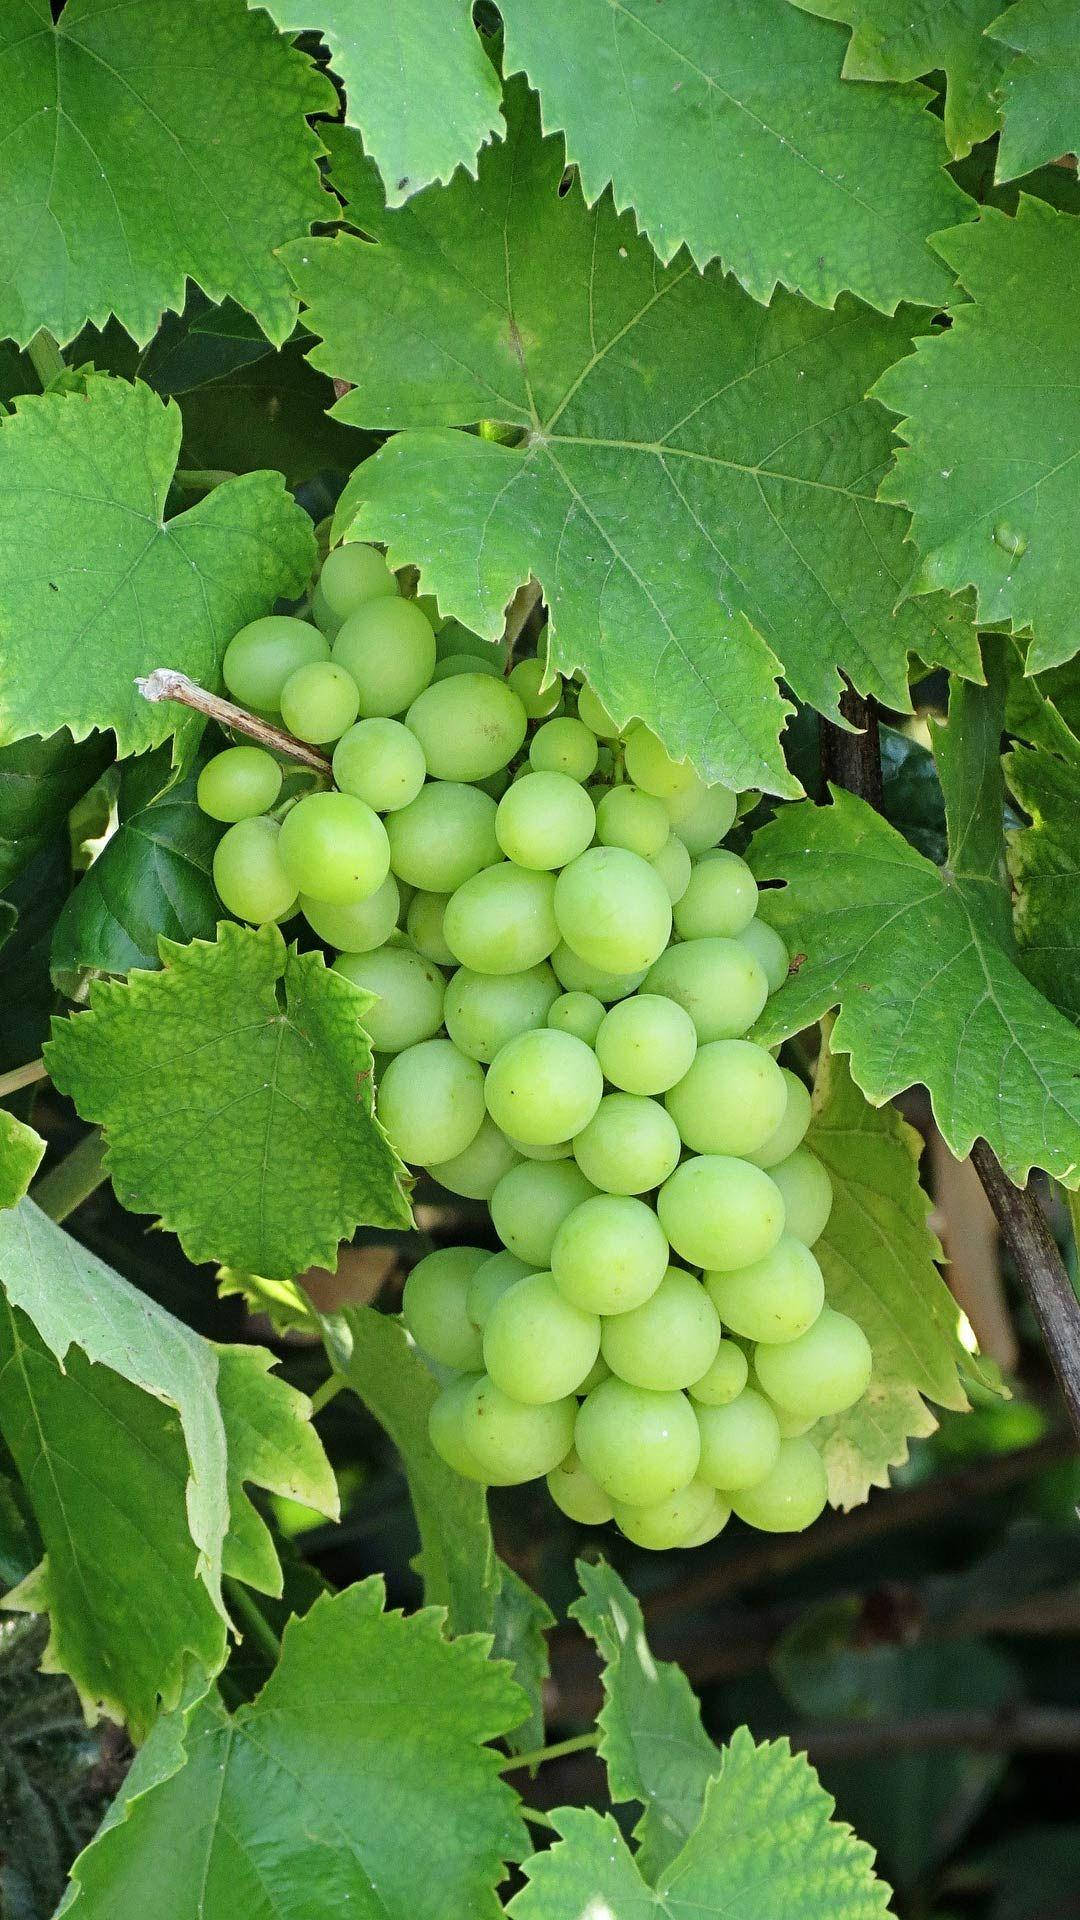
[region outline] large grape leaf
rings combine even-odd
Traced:
[[[846,24],[853,29],[842,68],[844,78],[856,81],[911,81],[934,70],[943,70],[946,77],[944,124],[949,149],[954,158],[965,158],[975,144],[989,139],[1000,125],[999,87],[1011,54],[985,32],[1000,12],[999,0],[793,0],[795,4],[816,15]]]
[[[686,257],[663,269],[606,197],[589,212],[575,186],[560,196],[562,142],[540,138],[533,101],[518,82],[507,89],[508,140],[481,157],[478,185],[461,178],[388,214],[374,174],[347,133],[334,139],[335,174],[352,218],[377,244],[344,234],[286,250],[321,344],[312,359],[352,385],[335,411],[359,425],[407,428],[357,471],[338,508],[337,525],[388,541],[394,558],[417,561],[441,605],[473,630],[495,638],[510,594],[531,572],[545,588],[555,666],[584,669],[618,719],[640,713],[679,755],[690,754],[709,775],[792,793],[775,739],[785,711],[772,683],[780,665],[794,690],[826,711],[836,711],[842,666],[856,684],[906,708],[908,651],[977,674],[977,655],[966,618],[955,604],[894,610],[910,568],[898,517],[872,499],[889,451],[885,416],[864,398],[867,387],[903,349],[911,321],[885,318],[847,299],[831,314],[781,294],[765,312],[715,267],[701,276]],[[521,430],[515,447],[451,429],[487,417]]]
[[[335,1268],[339,1243],[361,1222],[384,1227],[407,1226],[411,1216],[398,1179],[400,1165],[373,1113],[370,1045],[360,1022],[370,998],[325,965],[320,953],[296,954],[272,925],[253,930],[222,921],[216,943],[161,944],[162,972],[133,972],[124,983],[100,980],[91,990],[90,1010],[55,1022],[46,1054],[55,1085],[70,1094],[82,1115],[103,1125],[107,1146],[106,1165],[120,1202],[135,1211],[156,1213],[179,1237],[189,1259],[214,1261],[273,1279],[287,1279],[313,1265]]]
[[[29,737],[0,749],[0,886],[5,887],[39,851],[84,793],[93,785],[112,758],[111,742],[106,736],[91,736],[76,745],[66,728],[47,739]]]
[[[1077,861],[1077,823],[1080,818],[1080,753],[1067,760],[1048,753],[1019,747],[1004,760],[1007,783],[1032,823],[1012,831],[1007,835],[1007,855],[1014,888],[1014,921],[1021,963],[1030,980],[1071,1020],[1080,1026],[1080,872]]]
[[[1003,84],[1005,122],[995,169],[999,180],[1014,179],[1059,156],[1080,151],[1080,20],[1073,0],[1020,0],[1004,10],[992,29],[993,36],[1018,55],[1006,68]]]
[[[68,342],[88,320],[102,325],[112,312],[139,342],[151,337],[165,307],[180,309],[188,275],[218,300],[228,293],[254,314],[272,340],[285,340],[295,321],[295,304],[274,249],[325,216],[329,204],[318,175],[319,142],[304,116],[336,108],[333,87],[306,56],[276,34],[267,16],[233,0],[69,0],[54,23],[49,0],[8,0],[0,24],[5,160],[0,202],[0,332],[25,344],[40,327]]]
[[[496,1920],[501,1910],[494,1891],[504,1861],[527,1848],[512,1790],[497,1777],[502,1757],[483,1744],[506,1733],[524,1711],[524,1700],[505,1665],[484,1659],[484,1643],[475,1637],[446,1641],[435,1609],[411,1617],[384,1612],[382,1581],[376,1577],[316,1602],[284,1631],[280,1663],[256,1700],[231,1716],[213,1699],[195,1708],[182,1731],[183,1762],[177,1769],[176,1734],[164,1721],[152,1740],[168,1745],[73,1869],[74,1894],[65,1910],[80,1920],[112,1920],[116,1913],[153,1913],[155,1920],[236,1920],[237,1915],[314,1920],[342,1911],[360,1920]]]
[[[578,166],[587,200],[593,203],[613,181],[615,204],[633,211],[663,263],[669,262],[684,243],[699,268],[717,255],[757,300],[768,302],[779,283],[829,307],[845,288],[890,313],[902,299],[936,305],[948,297],[948,280],[926,246],[928,234],[974,210],[944,172],[940,126],[925,113],[925,89],[848,89],[840,80],[843,34],[774,0],[668,0],[660,14],[653,0],[554,0],[540,10],[525,0],[503,0],[507,72],[524,69],[541,96],[545,130],[565,130],[568,156]]]
[[[475,174],[478,149],[502,133],[499,78],[472,25],[472,0],[397,0],[390,8],[381,0],[261,0],[283,31],[313,30],[323,34],[344,89],[346,122],[362,131],[366,150],[379,166],[388,205],[396,206],[432,181],[448,182],[460,165]]]
[[[911,591],[976,587],[981,621],[1034,630],[1026,667],[1032,673],[1066,660],[1080,648],[1080,552],[1072,535],[1080,505],[1080,398],[1074,377],[1080,343],[1080,220],[1023,194],[1015,218],[986,207],[977,224],[940,235],[936,242],[973,298],[957,307],[949,330],[916,343],[915,354],[884,373],[874,395],[903,417],[899,431],[906,443],[881,489],[882,499],[902,502],[912,509],[911,537],[922,558]]]
[[[311,521],[284,491],[279,475],[255,473],[226,481],[188,511],[166,521],[165,504],[180,444],[181,418],[176,404],[164,404],[146,387],[99,376],[89,378],[85,394],[28,396],[0,426],[0,744],[68,727],[77,740],[94,730],[114,729],[121,757],[160,742],[174,732],[189,741],[200,722],[184,708],[144,701],[133,680],[161,665],[179,668],[205,684],[216,684],[223,649],[239,626],[305,587],[315,559]]]

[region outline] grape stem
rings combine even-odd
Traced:
[[[15,1092],[48,1076],[48,1071],[43,1060],[39,1058],[0,1076],[0,1099],[5,1099]]]
[[[541,1764],[597,1747],[601,1736],[596,1729],[550,1745],[510,1757],[500,1764],[499,1772],[509,1773],[525,1768],[534,1769]]]
[[[52,1169],[31,1188],[30,1198],[47,1216],[59,1225],[104,1183],[108,1176],[104,1164],[105,1145],[100,1130],[95,1127]]]
[[[40,329],[29,342],[26,352],[44,391],[67,370],[58,344],[53,335],[45,329]]]
[[[175,701],[203,714],[228,730],[244,734],[273,752],[287,756],[328,776],[331,772],[330,760],[316,748],[298,740],[279,727],[218,696],[208,692],[180,671],[160,667],[147,676],[136,678],[135,685],[144,698],[151,702]]]

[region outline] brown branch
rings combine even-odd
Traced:
[[[1080,1710],[1024,1706],[998,1713],[946,1709],[902,1720],[811,1723],[791,1730],[791,1746],[808,1751],[815,1763],[836,1759],[867,1758],[895,1753],[964,1748],[985,1751],[1072,1752],[1080,1751]]]
[[[880,812],[883,796],[879,730],[876,706],[872,698],[859,695],[849,686],[845,686],[840,701],[840,713],[858,731],[849,731],[823,719],[820,724],[820,750],[823,781],[830,781],[861,797]]]
[[[289,757],[329,777],[331,768],[329,759],[316,748],[298,740],[282,729],[246,710],[205,690],[183,673],[160,667],[147,676],[135,680],[136,689],[150,702],[175,701],[203,714],[228,730],[244,734],[269,750]]]
[[[991,1205],[1043,1337],[1076,1435],[1080,1438],[1080,1305],[1050,1228],[1032,1188],[1018,1189],[1006,1176],[991,1148],[981,1139],[972,1146],[971,1157]]]

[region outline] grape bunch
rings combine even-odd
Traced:
[[[233,697],[309,743],[333,746],[333,786],[278,807],[282,769],[262,748],[230,747],[208,762],[198,781],[201,806],[228,827],[216,850],[214,877],[225,908],[252,923],[303,914],[343,975],[376,998],[364,1017],[375,1053],[379,1117],[401,1157],[455,1194],[487,1202],[502,1251],[460,1245],[427,1254],[407,1278],[402,1315],[442,1387],[430,1417],[432,1445],[458,1473],[493,1486],[545,1477],[553,1500],[575,1522],[616,1525],[642,1548],[692,1547],[715,1537],[733,1512],[760,1530],[801,1530],[822,1511],[828,1487],[814,1424],[853,1405],[869,1384],[871,1348],[857,1323],[829,1307],[813,1247],[830,1215],[829,1174],[802,1144],[811,1109],[804,1083],[746,1035],[787,973],[788,953],[776,932],[756,917],[757,886],[745,861],[720,844],[737,816],[736,796],[674,760],[643,723],[619,730],[592,689],[547,675],[539,658],[524,657],[504,676],[498,651],[438,619],[432,602],[405,598],[381,553],[354,542],[329,552],[312,595],[310,621],[277,615],[250,623],[229,644],[222,671]]]

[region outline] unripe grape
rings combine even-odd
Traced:
[[[610,741],[618,738],[620,730],[611,716],[591,687],[586,684],[579,687],[577,695],[578,716],[584,725],[601,740]]]
[[[676,1544],[681,1549],[693,1549],[708,1543],[723,1530],[731,1516],[732,1508],[718,1493],[714,1492],[712,1505],[699,1526],[681,1538]]]
[[[215,886],[225,908],[237,917],[255,924],[283,919],[296,907],[297,890],[280,857],[280,826],[264,816],[241,821],[229,827],[219,841],[213,857],[213,874]]]
[[[435,781],[425,785],[413,801],[391,814],[386,824],[393,871],[401,879],[430,894],[450,894],[477,872],[499,861],[501,852],[494,832],[496,802],[472,786],[450,782]]]
[[[474,1139],[484,1119],[484,1076],[478,1063],[464,1055],[447,1039],[434,1038],[398,1052],[387,1064],[379,1086],[377,1106],[379,1120],[402,1159],[414,1165],[426,1166],[449,1160],[462,1153]]]
[[[300,894],[300,905],[306,919],[319,938],[343,953],[366,953],[382,945],[396,927],[400,910],[399,890],[393,876],[388,874],[380,887],[364,899],[344,905],[334,905]]]
[[[785,1224],[784,1202],[770,1175],[737,1158],[712,1155],[689,1159],[677,1168],[659,1192],[657,1208],[665,1233],[677,1253],[692,1267],[725,1271],[764,1257],[779,1240]]]
[[[621,1532],[639,1547],[657,1551],[668,1550],[684,1543],[687,1537],[697,1533],[714,1514],[717,1498],[715,1489],[699,1479],[695,1479],[666,1499],[643,1507],[616,1502],[613,1516]]]
[[[771,1169],[790,1156],[800,1144],[810,1123],[812,1108],[810,1095],[802,1081],[788,1069],[781,1068],[787,1092],[787,1099],[783,1115],[777,1127],[757,1149],[744,1156],[765,1169]]]
[[[489,658],[493,656],[499,660],[501,672],[505,662],[505,648],[501,644],[495,645],[464,626],[453,618],[447,618],[436,629],[438,658],[470,654],[480,658]],[[417,596],[417,603],[434,625],[428,602],[431,596]]]
[[[787,1088],[781,1069],[765,1049],[741,1038],[712,1041],[700,1046],[684,1077],[665,1094],[665,1104],[685,1144],[696,1152],[745,1157],[761,1146],[779,1126],[787,1105]]]
[[[514,1139],[546,1146],[577,1135],[593,1116],[602,1098],[603,1076],[593,1051],[573,1036],[546,1027],[517,1035],[498,1051],[488,1071],[484,1094],[493,1120]]]
[[[577,1401],[571,1396],[541,1405],[526,1405],[501,1392],[487,1376],[482,1376],[465,1401],[462,1424],[465,1443],[493,1484],[517,1484],[546,1475],[565,1458],[573,1443]]]
[[[591,842],[598,822],[592,802],[581,784],[560,773],[544,772],[528,774],[511,785],[499,803],[495,826],[496,835],[507,858],[529,869],[550,870],[563,866],[583,852]]]
[[[557,1232],[570,1214],[596,1191],[572,1160],[563,1160],[547,1163],[526,1162],[510,1171],[499,1183],[491,1199],[490,1209],[495,1230],[504,1245],[534,1268],[548,1269]]]
[[[651,1392],[612,1377],[591,1392],[578,1410],[573,1443],[583,1466],[614,1501],[636,1506],[650,1505],[668,1498],[687,1485],[696,1475],[700,1454],[700,1439],[696,1417],[686,1396],[677,1392]]]
[[[335,782],[340,789],[361,799],[377,812],[397,811],[412,802],[424,786],[426,766],[422,749],[414,734],[399,721],[382,717],[362,720],[348,729],[339,739],[333,755],[333,771]]]
[[[210,817],[220,822],[234,823],[264,814],[277,799],[282,783],[282,768],[269,753],[259,747],[239,746],[225,749],[212,757],[202,768],[197,782],[197,804]]]
[[[368,952],[339,954],[333,969],[376,998],[361,1014],[361,1022],[377,1053],[394,1055],[434,1036],[442,1024],[444,981],[436,966],[404,946],[385,946]]]
[[[619,1092],[603,1096],[593,1116],[574,1138],[574,1156],[584,1172],[600,1191],[617,1194],[640,1194],[658,1187],[677,1166],[682,1148],[678,1128],[659,1102],[637,1095]]]
[[[646,792],[666,801],[676,800],[683,803],[685,811],[706,793],[706,785],[688,761],[677,762],[672,759],[655,734],[639,722],[626,734],[625,753],[626,769],[632,781]]]
[[[668,1265],[668,1244],[654,1211],[641,1200],[622,1196],[597,1195],[581,1202],[563,1221],[555,1236],[550,1256],[551,1270],[562,1293],[585,1311],[607,1314],[627,1311],[645,1302],[660,1284]]]
[[[445,910],[449,896],[420,890],[416,892],[408,907],[405,924],[407,935],[419,954],[439,966],[456,967],[455,957],[445,940],[443,925]]]
[[[773,1532],[795,1532],[804,1530],[820,1515],[827,1501],[828,1487],[825,1465],[818,1450],[809,1438],[795,1438],[782,1441],[776,1462],[771,1471],[753,1487],[733,1495],[732,1507],[739,1517],[758,1530]]]
[[[381,886],[389,870],[390,849],[384,825],[370,807],[352,795],[333,791],[306,795],[293,806],[282,824],[280,844],[281,861],[298,889],[317,900],[340,906],[367,898]]]
[[[504,1392],[527,1404],[546,1404],[574,1392],[593,1367],[600,1348],[600,1318],[585,1312],[568,1302],[557,1290],[550,1272],[538,1272],[522,1279],[493,1305],[483,1332],[484,1364],[491,1379]]]
[[[553,714],[560,704],[563,692],[563,682],[557,673],[548,685],[544,685],[546,669],[545,664],[538,658],[526,658],[515,664],[508,677],[508,684],[521,701],[530,720],[541,719]]]
[[[755,957],[765,974],[769,993],[778,991],[788,977],[790,959],[787,947],[777,932],[765,922],[755,916],[737,937],[741,944]]]
[[[692,863],[690,855],[683,842],[671,832],[660,851],[652,856],[649,863],[662,879],[673,905],[677,904],[684,895],[692,873]]]
[[[434,632],[417,603],[383,595],[364,603],[344,620],[333,643],[332,659],[351,674],[359,689],[359,713],[363,718],[393,716],[404,712],[429,684],[434,670],[436,657]]]
[[[632,1093],[649,1095],[663,1093],[686,1075],[697,1051],[697,1036],[692,1017],[676,1002],[659,995],[637,994],[610,1008],[597,1034],[596,1052],[605,1075],[615,1086]]]
[[[422,1258],[410,1272],[402,1295],[402,1317],[415,1342],[433,1359],[454,1369],[478,1371],[482,1365],[480,1336],[466,1312],[466,1295],[470,1278],[488,1257],[484,1249],[466,1246],[440,1249]]]
[[[444,1387],[430,1409],[428,1420],[428,1432],[433,1447],[442,1460],[462,1476],[487,1485],[487,1478],[465,1441],[463,1425],[464,1408],[481,1376],[475,1373],[465,1373]]]
[[[292,673],[303,664],[330,659],[330,647],[324,635],[313,625],[290,616],[269,615],[248,623],[230,641],[222,661],[222,675],[228,691],[240,704],[261,712],[277,713],[282,689]]]
[[[490,651],[482,655],[475,653],[457,653],[442,655],[438,658],[432,678],[432,685],[465,673],[478,673],[501,680],[503,676],[503,667],[500,659]]]
[[[824,1306],[811,1326],[797,1338],[780,1345],[760,1345],[755,1348],[753,1365],[764,1390],[779,1406],[798,1417],[815,1419],[844,1411],[862,1397],[870,1381],[873,1359],[869,1341],[854,1319]]]
[[[474,1200],[490,1200],[496,1186],[503,1176],[520,1162],[521,1157],[498,1128],[486,1116],[474,1138],[460,1153],[448,1160],[432,1164],[427,1168],[430,1175],[450,1192]]]
[[[579,1399],[583,1398],[605,1379],[611,1377],[611,1370],[604,1359],[601,1351],[589,1373],[574,1391]]]
[[[361,542],[349,542],[330,549],[320,571],[318,589],[322,602],[336,628],[360,606],[373,599],[398,595],[398,583],[384,556],[371,546]]]
[[[673,832],[683,841],[691,855],[697,857],[713,847],[727,834],[735,819],[737,808],[736,796],[722,785],[712,785],[694,799],[680,794],[667,802]]]
[[[604,1003],[613,1003],[633,994],[644,979],[644,970],[628,973],[617,973],[595,967],[575,953],[564,941],[560,941],[550,957],[552,966],[560,982],[567,991],[589,992]]]
[[[520,973],[497,975],[479,973],[465,967],[459,968],[448,983],[444,1005],[444,1019],[450,1037],[462,1051],[485,1063],[490,1063],[505,1044],[519,1034],[544,1025],[549,1009],[558,996],[558,983],[546,961]]]
[[[735,937],[745,930],[754,916],[757,902],[757,884],[749,868],[736,854],[719,848],[714,854],[693,867],[687,888],[674,909],[674,923],[679,934],[686,940],[710,936]]]
[[[721,1339],[712,1363],[706,1371],[695,1380],[689,1383],[688,1390],[692,1399],[704,1405],[713,1406],[727,1405],[739,1395],[747,1384],[749,1373],[748,1361],[742,1348],[733,1341]]]
[[[434,778],[455,781],[473,781],[485,778],[506,766],[523,744],[528,723],[523,704],[504,681],[473,672],[466,672],[428,687],[410,704],[405,722],[421,743],[429,773]]]
[[[781,1440],[776,1416],[764,1396],[747,1386],[736,1398],[726,1405],[696,1405],[696,1414],[701,1438],[700,1477],[726,1495],[754,1484],[771,1471],[779,1455]]]
[[[547,1145],[513,1140],[512,1144],[523,1157],[538,1162],[555,1162],[569,1160],[572,1156],[573,1149],[571,1141],[558,1142]]]
[[[455,890],[448,903],[443,920],[443,935],[458,960],[475,971],[500,975],[525,971],[536,966],[553,952],[559,938],[554,909],[555,882],[552,874],[526,869],[506,861],[473,875]]]
[[[684,1270],[671,1266],[657,1288],[643,1304],[629,1311],[605,1316],[602,1325],[601,1351],[613,1373],[631,1384],[657,1390],[687,1388],[710,1368],[720,1344],[721,1328],[717,1313],[702,1285]]]
[[[670,830],[667,815],[661,801],[631,785],[621,785],[608,790],[600,800],[595,811],[596,837],[601,844],[622,847],[647,860],[657,855],[666,844]]]
[[[535,1270],[523,1260],[506,1249],[490,1256],[475,1270],[469,1281],[466,1299],[466,1307],[469,1319],[482,1333],[488,1317],[497,1300],[513,1286]]]
[[[579,1524],[590,1526],[602,1525],[613,1517],[613,1506],[610,1498],[593,1478],[583,1468],[576,1452],[572,1448],[565,1459],[547,1475],[547,1486],[553,1501],[562,1512]]]
[[[565,866],[555,883],[554,912],[562,937],[575,953],[595,967],[616,972],[631,972],[651,965],[662,953],[672,931],[671,903],[660,877],[637,855],[618,847],[593,847]]]
[[[323,744],[338,740],[355,721],[359,707],[359,691],[351,675],[342,667],[332,661],[321,661],[300,667],[290,675],[281,691],[280,702],[282,720],[286,728],[298,739],[315,744]]]
[[[566,716],[547,721],[537,729],[530,746],[529,759],[534,770],[560,772],[580,782],[587,781],[596,768],[598,757],[597,737],[577,718]]]
[[[762,967],[741,941],[708,936],[674,945],[661,954],[645,977],[646,991],[674,999],[689,1012],[696,1026],[699,1042],[743,1036],[759,1017],[768,996],[768,983]]]
[[[559,995],[548,1008],[546,1024],[561,1031],[571,1033],[589,1045],[593,1045],[605,1014],[603,1003],[593,995],[583,992],[571,992]]]
[[[825,1290],[820,1268],[809,1248],[786,1232],[766,1256],[746,1266],[726,1272],[705,1273],[705,1285],[723,1324],[736,1334],[761,1343],[785,1342],[797,1339],[814,1324],[824,1304]]]
[[[785,1159],[773,1165],[768,1172],[784,1199],[786,1214],[786,1231],[812,1247],[824,1230],[831,1212],[833,1197],[831,1178],[819,1160],[806,1147],[799,1147]]]

